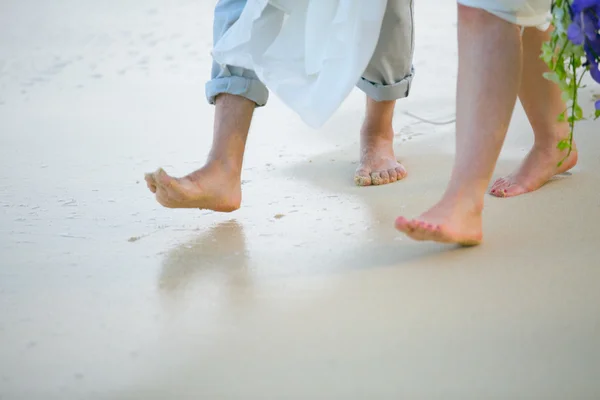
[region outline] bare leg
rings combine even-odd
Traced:
[[[371,59],[357,85],[367,95],[366,108],[366,117],[361,130],[360,164],[355,172],[355,183],[360,186],[380,185],[402,180],[406,175],[406,170],[396,159],[393,147],[394,133],[392,123],[396,100],[407,97],[413,77],[414,28],[413,7],[414,0],[392,0],[387,2],[379,39]]]
[[[156,196],[157,201],[165,207],[174,208],[198,208],[224,212],[230,212],[239,208],[241,201],[241,171],[246,142],[254,109],[257,104],[243,97],[227,94],[222,94],[217,97],[216,102],[213,143],[207,162],[203,167],[182,178],[175,178],[170,176],[162,169],[146,175],[146,181],[149,188]]]
[[[386,184],[400,180],[405,177],[407,173],[405,169],[396,159],[393,147],[394,133],[392,125],[395,101],[385,101],[377,102],[367,96],[366,117],[361,130],[361,155],[360,164],[355,173],[355,183],[359,186],[381,185]]]
[[[535,137],[535,144],[517,171],[507,177],[497,180],[491,189],[490,194],[500,197],[510,197],[537,190],[555,175],[565,172],[574,167],[577,162],[577,152],[573,151],[560,167],[556,166],[568,154],[568,150],[560,151],[556,146],[560,140],[568,137],[569,127],[567,122],[557,122],[557,116],[566,109],[566,105],[561,97],[561,92],[558,86],[544,78],[542,74],[548,71],[547,65],[539,57],[540,50],[543,43],[549,40],[549,32],[542,32],[535,28],[526,28],[523,37],[523,77],[519,93],[519,97],[534,131]]]
[[[457,91],[456,158],[450,182],[441,201],[428,211],[416,219],[410,220],[400,216],[396,222],[396,227],[414,239],[471,245],[478,244],[482,239],[482,215],[484,197],[503,143],[517,98],[521,74],[521,39],[518,27],[484,11],[458,5],[458,28],[459,62]]]

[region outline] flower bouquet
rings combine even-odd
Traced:
[[[588,71],[594,81],[600,83],[600,0],[554,0],[552,7],[552,23],[554,27],[550,41],[544,44],[541,57],[548,65],[551,72],[545,74],[546,78],[558,84],[563,92],[563,97],[568,105],[566,110],[559,116],[559,120],[568,122],[570,127],[570,134],[568,138],[558,143],[558,148],[562,150],[568,149],[568,154],[571,154],[575,122],[584,119],[583,111],[579,103],[578,92],[582,85],[582,79]],[[595,118],[600,117],[600,100],[596,100],[595,105]]]

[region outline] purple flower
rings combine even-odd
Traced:
[[[589,9],[583,13],[582,19],[583,29],[586,37],[590,40],[595,40],[598,35],[598,18],[595,14],[595,10]]]
[[[597,60],[590,60],[590,64],[589,69],[591,77],[598,83],[600,83],[600,67]]]
[[[600,9],[600,0],[574,0],[572,7],[572,22],[569,27],[567,34],[569,39],[576,45],[581,45],[584,41],[586,37],[590,40],[595,40],[598,36],[600,14],[598,12]]]
[[[573,21],[568,28],[567,32],[567,36],[570,41],[574,44],[577,45],[582,45],[585,40],[585,36],[581,26],[580,25],[578,21]]]
[[[600,100],[599,100],[595,102],[595,109],[599,111],[600,111]]]
[[[600,0],[574,0],[571,5],[572,21],[567,31],[567,37],[572,43],[579,46],[583,45],[587,60],[584,65],[588,66],[592,77],[596,82],[600,83],[600,71],[599,67],[600,57]]]
[[[579,21],[575,22],[575,21],[568,26],[567,34],[568,38],[573,44],[578,45],[582,45],[585,40],[585,35],[579,23]]]
[[[582,12],[586,9],[587,9],[600,6],[600,1],[598,0],[574,0],[571,6],[573,13],[578,14]]]

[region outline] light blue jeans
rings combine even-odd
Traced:
[[[375,101],[397,100],[408,96],[414,72],[412,64],[414,49],[413,0],[389,0],[383,22],[379,41],[370,62],[356,86]],[[255,102],[257,106],[264,106],[267,102],[269,93],[253,71],[233,66],[223,66],[213,61],[211,79],[206,85],[206,95],[209,103],[214,104],[216,96],[225,93],[241,96]],[[213,32],[213,42],[216,43],[223,35],[239,18],[248,0],[219,0],[215,8]]]

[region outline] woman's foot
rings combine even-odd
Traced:
[[[556,146],[556,142],[551,142],[546,146],[539,146],[535,145],[531,150],[519,168],[512,174],[506,177],[498,179],[492,186],[489,193],[497,197],[513,197],[537,190],[546,183],[554,176],[568,171],[576,165],[578,158],[577,151],[574,144],[571,154],[565,159],[568,150],[559,150]],[[559,162],[564,159],[563,163],[558,167]]]
[[[464,246],[471,246],[478,245],[482,240],[482,207],[478,206],[473,206],[472,202],[464,198],[443,199],[436,205],[416,219],[408,219],[404,217],[398,217],[395,224],[396,228],[414,240],[423,241],[433,241],[443,243],[455,243]]]
[[[155,194],[158,202],[162,205],[169,208],[194,208],[205,209],[222,212],[229,212],[237,210],[241,203],[241,184],[239,172],[229,170],[215,162],[214,162],[182,178],[175,178],[170,176],[162,169],[145,175],[148,188]]]

